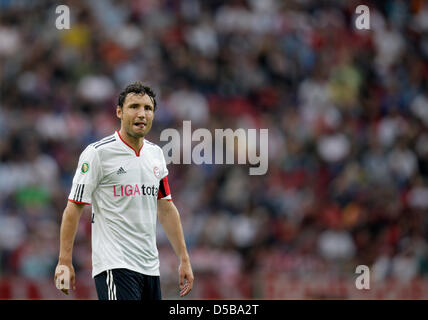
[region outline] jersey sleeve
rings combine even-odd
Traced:
[[[162,163],[161,174],[161,179],[165,178],[168,175],[169,171],[168,171],[164,155],[162,149],[160,149],[161,151],[161,155],[160,155]]]
[[[159,201],[159,199],[172,201],[172,198],[170,190],[168,181],[168,177],[167,176],[162,179],[161,179],[159,184],[158,199]]]
[[[80,156],[79,161],[73,180],[71,191],[69,195],[68,200],[72,202],[86,204],[88,205],[91,204],[92,198],[92,194],[95,189],[98,185],[101,178],[101,166],[100,162],[99,157],[96,150],[92,146],[88,146],[82,153]]]
[[[165,160],[164,155],[161,148],[162,169],[161,170],[161,179],[159,184],[158,199],[160,199],[172,201],[172,198],[170,189],[168,181],[168,171]]]

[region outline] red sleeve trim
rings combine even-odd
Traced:
[[[81,202],[69,199],[67,200],[74,203],[75,203],[87,205],[91,205],[91,203]]]
[[[171,194],[167,176],[165,176],[160,182],[159,186],[158,199],[161,199]]]

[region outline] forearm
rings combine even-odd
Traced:
[[[186,246],[185,242],[184,235],[178,210],[172,202],[168,207],[163,209],[159,214],[159,220],[176,254],[181,261],[188,261],[189,257]]]
[[[66,264],[71,263],[72,259],[72,253],[75,236],[77,231],[78,225],[82,211],[82,208],[77,206],[67,206],[63,214],[61,226],[60,231],[60,243],[59,262]]]

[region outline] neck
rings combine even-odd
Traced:
[[[142,146],[144,142],[144,137],[139,138],[135,138],[135,137],[129,135],[123,127],[120,128],[119,133],[121,137],[127,144],[133,148],[138,152]]]

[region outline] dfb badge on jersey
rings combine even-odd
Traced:
[[[87,172],[89,169],[89,164],[85,162],[85,163],[82,164],[81,171],[83,174]]]

